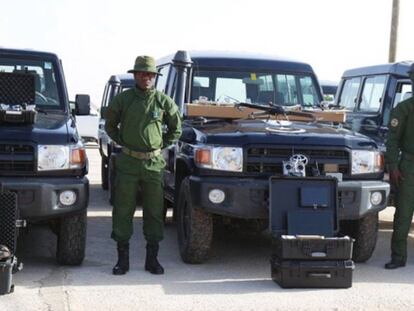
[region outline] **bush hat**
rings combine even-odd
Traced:
[[[153,73],[158,75],[162,75],[157,71],[155,59],[153,57],[149,56],[138,56],[135,61],[134,68],[130,70],[128,70],[128,73],[142,72],[146,72]]]

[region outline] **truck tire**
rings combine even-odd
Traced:
[[[195,264],[202,263],[208,259],[211,248],[213,235],[213,224],[212,215],[200,209],[194,207],[191,201],[190,189],[189,184],[189,179],[185,178],[181,184],[177,207],[177,221],[178,241],[180,253],[182,260],[186,263]]]
[[[70,216],[61,219],[59,223],[59,229],[57,237],[57,252],[56,254],[57,262],[62,265],[79,265],[82,263],[85,256],[86,237],[87,219],[87,215],[86,210],[80,213]]]
[[[346,235],[348,235],[354,239],[353,252],[353,260],[356,262],[364,262],[368,260],[372,255],[375,249],[378,233],[378,213],[371,213],[358,220],[348,221],[344,221],[341,225],[341,231]]]
[[[103,190],[108,190],[108,161],[106,157],[101,157],[101,185]]]

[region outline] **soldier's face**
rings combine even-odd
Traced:
[[[150,89],[153,87],[155,80],[155,76],[157,75],[153,73],[143,72],[135,72],[134,75],[135,80],[137,84],[141,89],[146,90]]]

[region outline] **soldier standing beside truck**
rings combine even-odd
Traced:
[[[163,188],[162,181],[165,162],[161,154],[161,148],[172,144],[181,136],[181,120],[177,106],[171,98],[153,88],[155,78],[158,74],[154,58],[147,56],[137,56],[134,68],[128,72],[133,73],[137,86],[115,96],[107,110],[105,129],[110,137],[118,144],[122,146],[122,151],[116,159],[116,173],[113,215],[113,228],[111,237],[117,242],[118,256],[118,261],[113,270],[114,275],[124,275],[129,269],[129,242],[133,229],[133,217],[135,210],[138,187],[142,188],[143,204],[143,229],[145,238],[147,242],[147,251],[145,265],[145,269],[153,274],[163,274],[164,270],[157,259],[159,247],[159,243],[163,238]],[[167,125],[167,131],[163,134],[163,125]]]
[[[385,265],[385,269],[394,269],[406,266],[407,254],[407,239],[411,224],[414,208],[414,138],[412,134],[414,131],[414,99],[412,97],[400,103],[392,112],[389,125],[389,131],[386,146],[386,159],[389,167],[390,181],[397,191],[396,210],[394,216],[393,234],[391,244],[391,261]],[[412,64],[408,72],[411,80],[414,84],[414,64]]]

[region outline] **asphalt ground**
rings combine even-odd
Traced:
[[[353,276],[353,286],[349,289],[282,289],[270,279],[270,238],[265,235],[243,234],[239,232],[216,232],[213,245],[213,255],[209,261],[200,265],[189,265],[182,262],[178,250],[175,224],[169,221],[166,226],[165,239],[162,243],[159,258],[166,271],[165,275],[157,276],[144,271],[145,243],[142,234],[142,214],[138,207],[134,221],[135,231],[131,244],[131,270],[124,276],[113,276],[110,271],[116,260],[115,243],[110,239],[111,223],[111,207],[108,203],[107,194],[100,186],[100,158],[97,148],[89,148],[88,153],[90,164],[90,197],[86,259],[81,267],[60,267],[54,261],[56,238],[46,227],[33,227],[29,234],[20,236],[18,256],[24,263],[24,269],[13,276],[15,287],[14,293],[0,297],[0,311],[17,310],[152,310],[273,310],[414,310],[414,235],[412,231],[409,238],[409,259],[406,268],[389,271],[382,267],[389,258],[393,208],[389,206],[381,215],[380,231],[376,249],[372,257],[367,263],[357,264]]]

